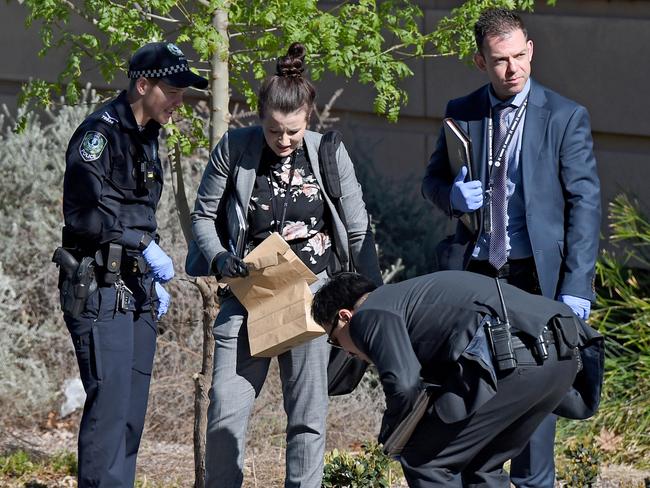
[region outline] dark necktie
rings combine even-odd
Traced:
[[[504,153],[502,164],[492,167],[493,186],[491,196],[491,217],[492,221],[488,261],[495,269],[499,269],[507,262],[506,245],[507,219],[507,189],[506,185],[507,169],[507,158]],[[516,108],[509,105],[496,105],[495,110],[495,125],[492,152],[495,163],[508,131],[507,116]]]

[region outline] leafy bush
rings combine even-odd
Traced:
[[[595,417],[586,422],[562,421],[562,434],[570,440],[581,439],[593,439],[600,448],[604,461],[628,462],[644,466],[650,465],[650,367],[650,279],[648,255],[650,243],[650,224],[628,197],[620,196],[611,203],[609,209],[611,241],[626,244],[622,257],[603,251],[596,267],[597,304],[590,320],[591,324],[599,329],[606,339],[606,369],[600,409]]]
[[[62,452],[57,453],[49,460],[49,464],[52,470],[56,473],[67,475],[76,476],[78,467],[77,458],[76,453],[62,451]]]
[[[564,486],[575,488],[591,487],[598,480],[600,457],[597,448],[592,445],[586,445],[582,443],[574,445],[570,445],[564,449],[563,454],[565,461],[558,466],[558,478],[564,481]]]
[[[336,449],[326,454],[325,461],[324,475],[322,484],[322,488],[390,488],[393,471],[390,459],[383,454],[381,447],[375,443],[361,446],[363,451],[357,454],[342,452]]]
[[[355,161],[355,169],[359,180],[363,188],[365,202],[372,219],[379,251],[381,269],[387,269],[399,259],[403,261],[404,269],[397,279],[406,279],[433,272],[436,268],[436,263],[434,250],[437,243],[444,238],[448,229],[447,219],[439,212],[434,211],[419,193],[421,179],[417,176],[396,179],[380,174],[370,161],[361,158]]]
[[[0,413],[0,417],[26,415],[38,417],[49,409],[64,375],[75,366],[69,338],[61,333],[62,321],[59,314],[52,313],[58,309],[57,275],[50,259],[60,237],[61,219],[61,193],[65,147],[73,129],[94,106],[90,99],[96,100],[96,94],[87,90],[88,104],[81,107],[64,107],[56,112],[47,112],[40,117],[30,113],[28,125],[23,133],[13,133],[7,112],[0,116],[0,201],[3,211],[0,215],[0,326],[4,332],[0,336],[0,356],[3,366],[0,370],[0,403],[6,407]]]
[[[20,450],[6,456],[0,456],[0,475],[12,477],[20,477],[32,472],[36,469],[36,465],[25,451]]]

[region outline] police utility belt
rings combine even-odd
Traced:
[[[481,324],[485,328],[487,342],[497,371],[502,372],[509,371],[520,365],[529,365],[542,364],[548,357],[548,347],[556,342],[553,332],[545,326],[542,332],[536,339],[517,332],[512,332],[510,324],[487,314]]]
[[[55,250],[52,261],[60,267],[59,285],[61,305],[63,313],[77,319],[83,311],[89,296],[97,289],[98,283],[102,285],[115,286],[117,291],[116,298],[115,311],[127,311],[133,298],[133,293],[124,283],[122,276],[130,275],[135,276],[144,275],[150,270],[141,253],[133,254],[126,253],[120,244],[109,243],[104,250],[98,250],[91,256],[86,256],[79,249],[60,247]]]

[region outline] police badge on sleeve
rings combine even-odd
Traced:
[[[79,152],[83,160],[87,162],[97,160],[101,155],[107,143],[106,137],[102,134],[96,131],[87,131],[79,147]]]

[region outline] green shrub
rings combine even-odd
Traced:
[[[398,259],[402,259],[404,270],[397,276],[398,280],[410,278],[433,272],[436,268],[435,247],[449,231],[448,220],[441,212],[436,211],[420,194],[421,176],[417,175],[396,179],[380,174],[370,161],[359,158],[355,160],[355,170],[363,189],[365,202],[372,219],[379,251],[380,265],[382,269],[389,269]],[[355,153],[363,154],[363,147],[358,147]]]
[[[5,456],[0,456],[0,474],[9,477],[20,477],[33,472],[37,469],[37,467],[29,455],[29,454],[22,450],[19,450]]]
[[[643,467],[650,465],[650,362],[650,278],[648,254],[650,243],[650,223],[627,196],[619,196],[609,206],[611,241],[626,245],[615,250],[616,254],[603,251],[596,267],[597,302],[590,320],[591,325],[599,329],[606,339],[606,359],[604,383],[599,412],[591,420],[580,422],[563,420],[560,425],[564,440],[577,441],[592,439],[602,447],[601,454],[604,460],[609,462],[630,463]],[[609,443],[607,439],[613,436],[619,440],[615,443]]]
[[[599,472],[600,455],[596,447],[579,443],[575,445],[570,445],[563,450],[564,461],[558,464],[558,478],[564,481],[566,487],[579,488],[591,487],[597,480]]]
[[[355,454],[340,451],[336,449],[326,454],[325,461],[324,475],[322,484],[322,488],[389,488],[394,470],[390,459],[383,454],[381,447],[375,443],[362,446],[363,452]]]
[[[77,457],[74,452],[69,452],[63,451],[55,454],[49,461],[49,465],[54,472],[64,475],[76,476],[78,470]]]

